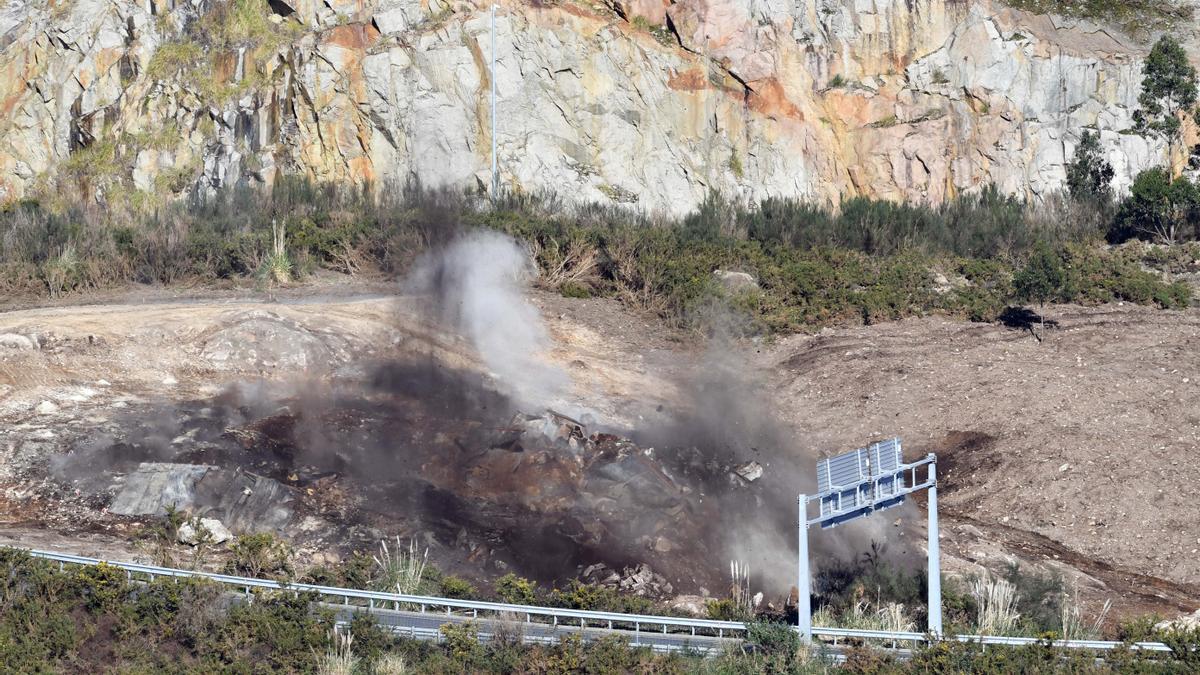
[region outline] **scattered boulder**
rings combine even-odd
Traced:
[[[940,295],[943,295],[956,289],[964,287],[969,284],[968,280],[960,275],[947,276],[946,274],[935,270],[932,275],[933,287],[934,292]]]
[[[1188,631],[1200,629],[1200,608],[1197,611],[1191,614],[1181,616],[1176,619],[1160,622],[1155,625],[1155,630],[1170,631]]]
[[[701,595],[680,595],[670,600],[669,606],[673,610],[685,613],[694,617],[707,618],[708,614],[707,606],[709,601],[714,599]]]
[[[755,290],[759,288],[758,283],[754,277],[748,273],[722,270],[718,269],[713,272],[713,275],[724,288],[729,291]]]
[[[193,546],[198,545],[202,542],[214,544],[220,544],[232,539],[233,535],[219,520],[212,518],[200,518],[195,521],[187,521],[178,528],[177,540],[181,543]]]
[[[109,512],[121,515],[156,516],[163,514],[169,505],[202,516],[213,516],[241,531],[283,530],[292,520],[295,499],[290,488],[272,479],[239,470],[221,469],[213,466],[171,463],[142,462],[135,471],[121,478],[109,508]]]
[[[344,361],[345,354],[340,350],[331,348],[326,340],[333,340],[332,336],[320,336],[303,326],[273,313],[259,310],[252,310],[236,314],[227,326],[210,335],[201,349],[201,356],[217,366],[233,369],[303,369],[333,365]]]
[[[597,563],[584,568],[581,578],[586,582],[641,596],[654,597],[663,597],[672,595],[675,589],[664,577],[656,573],[645,563],[633,568],[626,568],[619,574],[613,571],[603,563]]]
[[[47,415],[55,413],[60,409],[55,403],[47,400],[44,400],[35,407],[35,412],[42,415]]]
[[[24,351],[32,350],[37,347],[36,343],[28,337],[23,335],[11,333],[4,333],[0,335],[0,348]]]
[[[762,477],[764,470],[762,465],[756,461],[751,461],[737,467],[733,472],[740,478],[748,482],[752,482]]]

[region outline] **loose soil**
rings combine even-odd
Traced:
[[[872,326],[849,327],[766,342],[743,341],[720,352],[763,392],[773,415],[792,431],[797,464],[893,435],[903,438],[908,458],[937,453],[945,568],[968,575],[1014,563],[1062,572],[1093,605],[1112,597],[1117,614],[1192,612],[1200,605],[1200,529],[1194,499],[1200,479],[1200,311],[1169,312],[1134,306],[1111,305],[1094,308],[1066,306],[1045,309],[1058,324],[1039,342],[1026,330],[928,317]],[[0,542],[109,555],[127,549],[138,526],[104,513],[104,504],[78,498],[62,485],[51,491],[37,469],[84,440],[89,428],[146,402],[208,400],[237,382],[311,383],[351,371],[365,360],[424,352],[456,367],[483,370],[468,344],[417,319],[412,299],[394,295],[385,286],[327,282],[268,294],[243,288],[193,294],[147,290],[95,304],[18,309],[0,315],[0,332],[36,337],[39,347],[30,351],[0,346]],[[571,376],[570,400],[612,426],[634,431],[683,406],[695,374],[711,367],[712,351],[698,337],[676,333],[607,299],[579,300],[535,293],[555,344],[546,356]],[[222,332],[262,320],[317,338],[316,356],[299,364],[262,349],[225,354],[212,346],[241,334]],[[910,523],[914,542],[923,542],[923,513],[903,511]]]

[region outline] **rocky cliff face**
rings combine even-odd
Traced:
[[[449,0],[57,0],[11,4],[0,15],[0,196],[9,201],[70,178],[96,193],[146,199],[240,183],[271,183],[281,172],[306,174],[320,180],[420,181],[483,187],[490,182],[490,88],[494,77],[498,98],[496,141],[501,184],[513,189],[549,191],[677,213],[694,206],[710,188],[753,200],[774,195],[833,200],[848,193],[935,202],[987,183],[1030,197],[1059,189],[1081,128],[1098,128],[1122,187],[1138,170],[1162,161],[1164,146],[1121,131],[1131,126],[1147,44],[1103,26],[1024,13],[984,0],[637,0],[613,5],[508,0],[496,11],[496,66],[492,67],[488,7]]]

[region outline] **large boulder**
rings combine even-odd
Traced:
[[[194,546],[204,543],[215,544],[223,543],[231,539],[234,535],[223,524],[220,520],[212,518],[199,518],[194,521],[189,520],[180,526],[177,533],[177,540],[181,543]]]
[[[209,335],[203,342],[201,356],[217,366],[235,370],[304,370],[325,366],[345,360],[345,352],[332,344],[337,340],[333,335],[315,333],[306,327],[270,312],[253,310],[236,314],[227,321],[226,326]]]
[[[0,335],[0,349],[24,350],[24,351],[36,349],[37,345],[32,339],[24,335],[9,333],[4,333]]]
[[[119,479],[109,511],[119,515],[144,516],[161,516],[169,506],[205,518],[215,518],[239,531],[281,531],[292,521],[295,499],[291,489],[275,480],[238,470],[223,469],[211,466],[174,463],[144,462],[133,472]]]
[[[1171,631],[1190,631],[1200,629],[1200,608],[1197,611],[1191,614],[1181,616],[1175,619],[1161,622],[1155,625],[1156,630]]]

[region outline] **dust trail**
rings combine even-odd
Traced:
[[[647,412],[650,427],[633,432],[641,443],[672,447],[689,446],[698,449],[705,462],[714,461],[736,467],[753,461],[763,465],[762,477],[748,484],[726,473],[705,486],[705,498],[720,500],[722,517],[714,526],[725,528],[724,551],[715,551],[707,564],[718,568],[734,559],[750,564],[753,585],[773,594],[784,593],[796,583],[798,494],[816,492],[816,464],[822,456],[848,451],[853,448],[819,448],[812,445],[801,430],[782,422],[769,389],[750,365],[754,340],[748,339],[745,322],[727,308],[709,307],[704,320],[710,331],[703,356],[685,373],[677,389],[687,395],[680,408],[657,417]],[[920,521],[917,510],[910,505],[828,530],[810,528],[810,554],[814,571],[830,563],[856,560],[876,542],[893,542],[887,549],[887,560],[905,570],[919,564],[920,540],[911,526]],[[862,445],[878,439],[862,439]]]
[[[510,237],[495,232],[477,231],[459,237],[444,248],[430,252],[421,258],[405,283],[405,291],[427,297],[426,311],[436,320],[462,335],[472,343],[501,389],[520,405],[538,410],[567,389],[569,382],[566,373],[538,358],[550,345],[548,334],[539,312],[524,296],[537,273],[527,251]]]

